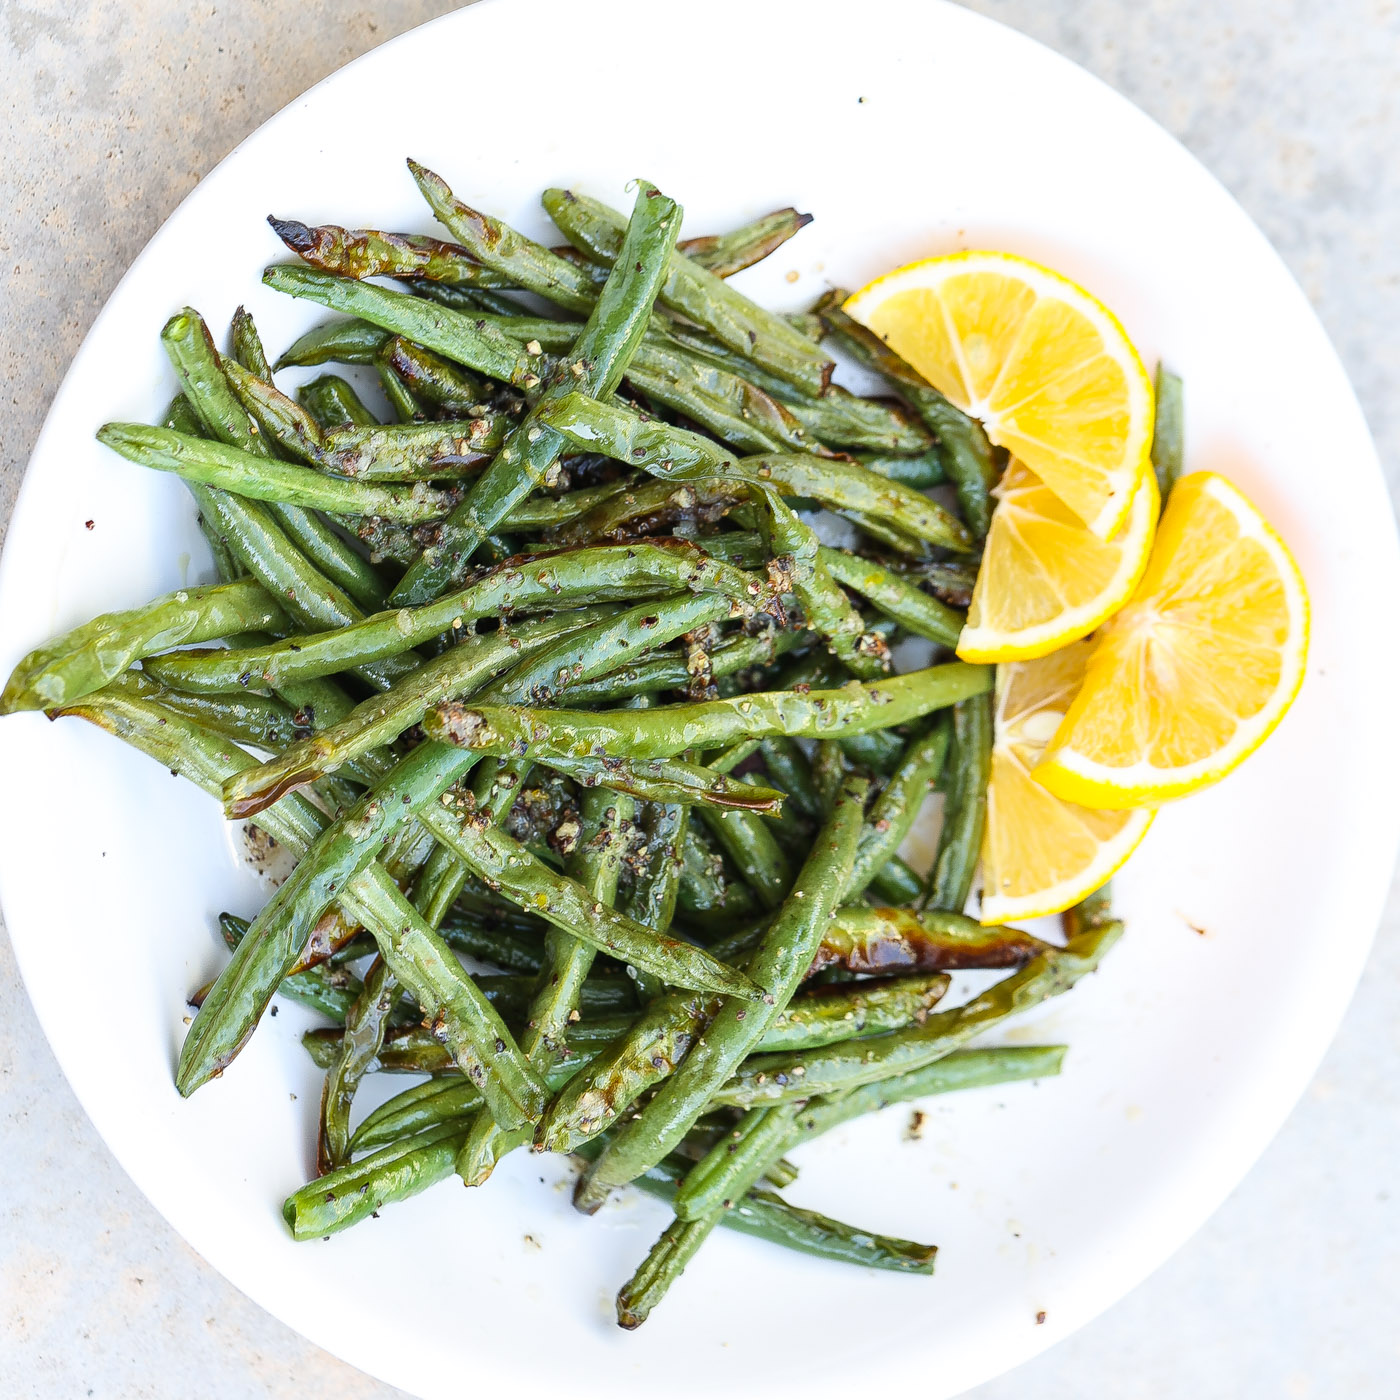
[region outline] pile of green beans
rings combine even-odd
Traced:
[[[589,1212],[630,1182],[670,1202],[675,1217],[617,1299],[620,1325],[639,1326],[717,1225],[845,1264],[929,1274],[936,1251],[792,1206],[779,1193],[798,1172],[786,1155],[835,1125],[913,1098],[1059,1074],[1064,1046],[969,1046],[970,1040],[1091,972],[1122,930],[1100,894],[1070,914],[1064,946],[967,917],[986,814],[993,672],[953,658],[998,466],[982,431],[826,299],[791,317],[760,307],[725,279],[779,249],[811,219],[788,208],[723,233],[680,240],[681,206],[642,180],[629,217],[575,190],[544,193],[565,246],[547,247],[464,203],[438,175],[409,166],[445,236],[270,221],[299,262],[267,269],[266,287],[339,313],[285,350],[275,367],[349,366],[290,388],[277,384],[251,315],[240,306],[224,353],[197,311],[178,310],[161,333],[179,391],[159,424],[107,423],[97,436],[126,460],[187,482],[217,578],[78,626],[23,658],[0,695],[0,709],[83,717],[197,784],[296,858],[292,872],[252,918],[220,917],[230,961],[200,990],[174,1079],[185,1096],[226,1071],[278,998],[317,1017],[303,1044],[325,1074],[314,1176],[283,1208],[296,1239],[322,1238],[454,1173],[478,1187],[511,1150],[556,1151],[581,1159],[575,1204]],[[947,809],[931,870],[911,870],[900,849],[935,791]],[[864,399],[831,382],[838,350],[887,376],[888,396]],[[371,1113],[356,1115],[357,1088],[377,1072],[418,1078]],[[967,969],[999,969],[1002,980],[960,997],[952,979]],[[1180,416],[1159,432],[1158,468],[1168,479]],[[844,518],[851,549],[828,545],[821,510]]]

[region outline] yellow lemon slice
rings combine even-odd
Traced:
[[[844,310],[878,335],[956,405],[982,421],[990,438],[1019,457],[1097,537],[1109,539],[1126,519],[1136,487],[1147,467],[1153,431],[1153,390],[1146,370],[1118,320],[1086,291],[1045,267],[1007,253],[971,251],[912,263],[874,281],[846,300]]]
[[[1149,564],[1132,600],[1101,630],[1081,690],[1048,747],[1034,777],[1052,794],[1099,809],[1153,805],[1194,792],[1219,780],[1246,758],[1278,724],[1302,685],[1307,652],[1308,602],[1302,575],[1281,539],[1237,488],[1215,473],[1196,473],[1182,478],[1169,495]]]
[[[1154,473],[1145,473],[1135,491],[1125,526],[1112,540],[1100,540],[1024,465],[1013,458],[995,492],[998,499],[966,622],[956,652],[964,660],[987,663],[1036,658],[1089,634],[1130,598],[1147,565],[1158,515],[1158,493]]]
[[[1082,640],[1040,659],[998,666],[994,739],[985,831],[981,856],[983,881],[980,921],[988,925],[1054,913],[1066,909],[1103,885],[1135,849],[1153,820],[1153,811],[1117,812],[1095,811],[1060,800],[1030,776],[1049,737],[1055,732],[1080,687],[1093,644]]]

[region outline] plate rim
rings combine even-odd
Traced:
[[[1372,951],[1400,843],[1400,793],[1390,799],[1390,862],[1382,874],[1378,863],[1366,938],[1357,941],[1352,966],[1331,981],[1325,1033],[1316,1035],[1307,1071],[1278,1096],[1267,1128],[1256,1133],[1247,1146],[1236,1148],[1227,1171],[1214,1159],[1210,1187],[1195,1191],[1189,1226],[1126,1272],[1120,1271],[1112,1287],[1069,1327],[1043,1328],[1005,1344],[1005,1354],[967,1383],[981,1384],[1027,1361],[1092,1320],[1130,1292],[1197,1233],[1260,1158],[1300,1100],[1337,1033]],[[439,26],[473,25],[482,13],[522,6],[525,0],[481,0],[404,31],[343,64],[297,95],[240,140],[191,189],[165,217],[119,279],[89,326],[63,375],[30,454],[7,526],[5,547],[0,556],[0,606],[11,596],[16,554],[9,544],[23,530],[36,491],[34,465],[42,459],[79,363],[134,275],[156,252],[171,223],[250,145],[270,138],[300,105],[342,81],[347,73],[397,47],[421,43],[423,34]],[[1072,71],[1076,81],[1095,85],[1169,141],[1237,212],[1256,240],[1258,256],[1273,260],[1330,357],[1369,449],[1365,469],[1392,508],[1386,514],[1386,560],[1392,580],[1400,579],[1400,547],[1393,505],[1372,435],[1354,388],[1326,329],[1279,253],[1223,183],[1168,130],[1111,85],[1056,50],[1009,25],[946,0],[927,6],[951,22],[998,31],[1001,39],[1037,51],[1037,61]],[[218,1274],[275,1318],[338,1359],[390,1384],[403,1384],[362,1354],[365,1347],[327,1339],[331,1329],[309,1327],[261,1301],[255,1280],[244,1281],[244,1270],[210,1258],[143,1182],[141,1172],[112,1144],[98,1121],[104,1115],[77,1086],[50,1023],[31,991],[24,949],[28,939],[5,920],[20,975],[48,1044],[85,1114],[118,1164],[167,1224]],[[0,912],[13,875],[5,852],[0,850]],[[629,0],[601,0],[600,10],[633,2]],[[563,8],[568,0],[543,0],[546,7]],[[893,1376],[902,1366],[897,1356],[885,1372]],[[824,10],[835,11],[835,0],[820,0]],[[914,0],[889,0],[893,4],[911,4]]]

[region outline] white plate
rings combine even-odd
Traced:
[[[1300,558],[1315,606],[1310,673],[1296,707],[1258,756],[1218,789],[1165,812],[1118,886],[1131,931],[1103,972],[1011,1036],[1073,1045],[1063,1079],[935,1102],[922,1142],[904,1142],[902,1110],[851,1127],[805,1152],[793,1200],[943,1246],[934,1280],[874,1275],[802,1259],[721,1231],[645,1329],[626,1336],[611,1323],[612,1297],[665,1219],[655,1202],[631,1198],[592,1221],[571,1212],[557,1163],[519,1153],[473,1194],[447,1184],[327,1244],[292,1245],[277,1206],[308,1170],[318,1078],[296,1043],[305,1021],[293,1006],[264,1026],[229,1076],[182,1103],[170,1083],[188,992],[223,961],[212,915],[262,898],[211,801],[82,723],[22,716],[0,722],[0,885],[12,938],[39,1017],[78,1096],[126,1170],[193,1247],[272,1313],[348,1361],[424,1397],[456,1396],[504,1381],[574,1395],[845,1390],[853,1373],[947,1397],[1028,1357],[1119,1298],[1193,1232],[1254,1161],[1304,1087],[1343,1012],[1376,925],[1400,828],[1400,756],[1388,735],[1400,665],[1391,641],[1400,570],[1390,507],[1358,407],[1305,298],[1243,212],[1180,147],[1112,91],[1023,37],[953,7],[895,0],[790,5],[714,0],[702,13],[630,0],[584,5],[541,0],[475,6],[408,34],[339,72],[263,126],[196,189],[137,260],[91,331],[58,396],[26,477],[0,574],[0,671],[56,630],[209,574],[188,496],[177,481],[127,465],[92,441],[103,419],[155,419],[173,389],[156,332],[185,300],[220,328],[245,300],[276,349],[323,313],[260,288],[259,269],[282,254],[262,215],[431,228],[401,161],[410,154],[443,172],[465,197],[540,235],[539,190],[570,181],[619,202],[627,179],[643,173],[686,202],[690,230],[713,230],[790,201],[817,221],[743,284],[763,300],[793,306],[917,256],[962,247],[1008,248],[1059,267],[1117,310],[1150,364],[1161,354],[1186,378],[1190,467],[1223,470],[1266,511]]]

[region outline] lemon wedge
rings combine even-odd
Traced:
[[[1110,539],[1128,516],[1137,486],[1148,467],[1153,428],[1153,391],[1148,373],[1118,320],[1087,292],[1048,268],[1004,252],[970,251],[916,262],[878,278],[847,299],[843,309],[878,335],[956,405],[982,421],[992,441],[1009,449],[1100,539]]]
[[[1039,657],[1089,634],[1131,598],[1149,559],[1159,509],[1155,474],[1146,472],[1137,486],[1124,528],[1111,540],[1100,540],[1023,464],[1013,458],[995,491],[997,502],[965,626],[957,643],[957,654],[964,660],[986,664]]]
[[[1239,489],[1218,474],[1203,472],[1181,477],[1168,498],[1148,566],[1131,601],[1099,632],[1082,687],[1049,744],[1033,776],[1057,797],[1095,808],[1122,809],[1157,804],[1195,792],[1220,780],[1259,746],[1280,721],[1302,685],[1308,644],[1308,600],[1301,572],[1281,539]]]
[[[1057,798],[1031,777],[1046,742],[1058,727],[1082,683],[1093,644],[1082,640],[1040,659],[1002,664],[997,671],[994,741],[982,853],[983,888],[980,917],[985,925],[1061,912],[1103,885],[1133,852],[1152,822],[1153,811],[1113,812],[1091,810]]]

